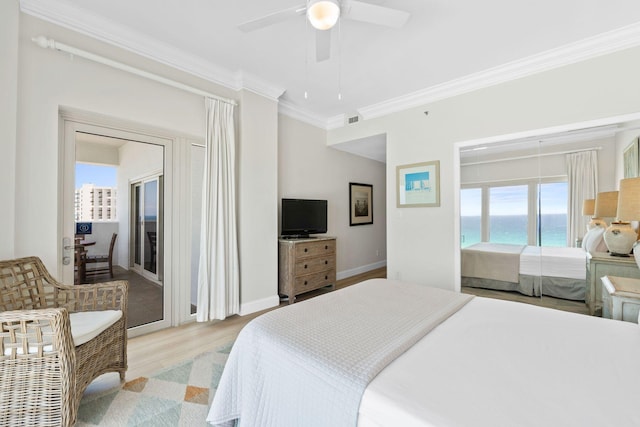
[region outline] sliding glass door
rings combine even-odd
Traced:
[[[147,278],[158,282],[162,281],[161,265],[162,255],[160,242],[162,242],[161,234],[162,228],[162,175],[145,178],[131,184],[132,204],[132,237],[131,241],[133,258],[133,269]]]

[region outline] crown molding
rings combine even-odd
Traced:
[[[256,76],[244,71],[237,72],[238,77],[237,82],[237,86],[241,88],[255,93],[264,97],[268,98],[277,102],[286,90],[285,88],[273,85]]]
[[[640,45],[640,23],[636,23],[569,44],[480,72],[469,75],[402,96],[394,98],[358,109],[358,113],[366,120],[382,116],[431,103],[440,100],[513,80],[535,74]]]
[[[323,129],[327,130],[327,122],[325,118],[315,115],[303,109],[292,103],[287,101],[281,100],[279,104],[279,113],[311,125]]]
[[[276,100],[284,92],[283,88],[272,85],[258,78],[239,71],[234,72],[230,70],[196,56],[187,54],[171,46],[159,42],[106,19],[82,11],[63,3],[40,0],[20,0],[20,8],[22,12],[66,28],[103,42],[131,52],[235,91],[245,89],[267,98]]]
[[[45,0],[20,0],[20,8],[22,12],[80,33],[190,74],[235,91],[245,89],[276,101],[286,90],[242,71],[232,71],[196,56],[188,54],[98,16],[89,14],[67,4]],[[425,105],[433,102],[553,69],[640,45],[640,22],[630,25],[483,71],[469,75],[411,93],[359,108],[356,110],[363,120],[370,119]],[[279,101],[279,112],[325,130],[337,129],[345,125],[345,114],[328,117],[322,117],[286,101]]]

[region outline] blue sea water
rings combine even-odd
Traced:
[[[528,217],[525,215],[507,215],[501,216],[493,215],[490,220],[490,226],[489,241],[494,243],[527,244],[527,223]],[[567,214],[547,214],[541,216],[541,230],[542,230],[540,246],[551,246],[562,247],[567,246],[566,238],[567,234]],[[461,246],[465,247],[481,241],[481,216],[461,216]]]

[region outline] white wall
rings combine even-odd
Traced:
[[[640,48],[634,48],[436,102],[431,104],[334,130],[328,133],[328,142],[332,144],[387,132],[387,212],[388,276],[455,290],[459,283],[459,237],[455,232],[458,219],[457,195],[458,191],[454,150],[454,143],[616,116],[640,112],[640,99],[637,95],[638,79],[640,72]],[[441,208],[395,208],[395,169],[398,165],[440,159],[441,173]]]
[[[386,265],[386,195],[385,164],[327,147],[325,131],[280,114],[279,119],[280,132],[279,139],[278,174],[279,178],[278,203],[281,198],[307,198],[328,200],[328,235],[337,236],[337,275],[341,278]],[[349,226],[349,182],[373,184],[373,225]]]
[[[535,157],[472,165],[465,165],[465,163],[481,162],[485,160],[503,158],[524,156],[537,153],[536,149],[529,151],[510,152],[488,156],[472,156],[461,161],[460,178],[461,185],[472,183],[515,180],[524,179],[566,176],[566,154],[548,155],[539,158]],[[602,147],[597,151],[598,161],[598,183],[599,191],[613,191],[616,187],[616,145],[614,137],[610,137],[587,141],[546,146],[542,145],[540,152],[545,153],[565,152],[577,149]]]
[[[198,96],[95,63],[50,50],[43,50],[30,41],[31,37],[44,35],[70,45],[156,73],[222,96],[241,99],[240,146],[239,160],[241,205],[238,213],[240,224],[248,229],[242,230],[241,257],[242,268],[241,291],[243,305],[271,294],[277,301],[277,245],[277,157],[277,103],[255,94],[239,94],[146,59],[35,18],[20,13],[19,68],[16,160],[15,207],[16,217],[15,256],[39,255],[53,274],[59,276],[61,268],[61,210],[62,176],[58,160],[60,154],[58,113],[61,108],[84,111],[164,130],[164,135],[181,135],[204,141],[205,113],[203,98]],[[3,188],[13,186],[2,171]],[[177,169],[175,175],[188,177],[190,171]],[[262,212],[257,216],[253,201],[258,200]],[[189,281],[174,277],[175,282],[188,286]],[[176,194],[176,204],[188,195]],[[176,169],[184,164],[176,159]],[[175,222],[186,221],[187,216],[179,218]],[[187,262],[181,269],[190,271]],[[255,267],[259,268],[258,272],[246,271]],[[179,237],[189,233],[175,233]]]
[[[18,74],[18,63],[19,9],[17,0],[0,1],[0,62],[0,124],[0,150],[2,154],[0,158],[0,198],[4,207],[0,211],[0,259],[9,259],[14,257],[15,247],[15,171],[17,100]]]
[[[248,91],[242,91],[240,100],[238,145],[237,149],[238,179],[238,224],[241,279],[243,286],[241,292],[241,309],[242,313],[263,309],[279,304],[277,289],[277,195],[278,165],[277,161],[278,143],[277,103],[266,99]]]

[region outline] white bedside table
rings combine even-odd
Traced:
[[[616,320],[622,320],[637,323],[640,310],[640,279],[611,276],[604,276],[602,279],[603,289],[602,293],[603,301],[603,317],[609,317]]]

